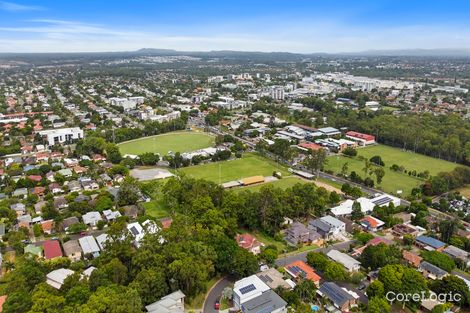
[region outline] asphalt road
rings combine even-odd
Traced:
[[[216,301],[216,300],[220,299],[223,290],[234,282],[229,277],[224,277],[215,284],[209,292],[206,297],[203,308],[203,313],[218,313],[219,311],[214,309],[214,305]]]
[[[313,251],[316,252],[323,252],[325,253],[333,249],[340,250],[348,250],[350,246],[350,245],[355,241],[351,240],[350,241],[342,242],[331,245],[327,247],[314,249],[314,250],[307,251],[295,254],[285,256],[281,255],[275,262],[277,266],[284,266],[293,262],[296,261],[300,260],[306,262],[306,257],[308,253]]]

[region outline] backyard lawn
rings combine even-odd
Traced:
[[[390,170],[390,166],[396,164],[403,167],[409,171],[415,170],[419,173],[428,170],[432,176],[440,172],[453,170],[457,164],[411,152],[404,151],[400,149],[382,145],[376,145],[358,149],[358,156],[362,156],[368,159],[376,155],[380,155],[385,165],[384,167],[385,175],[381,184],[377,186],[387,192],[396,194],[398,190],[402,191],[404,195],[409,195],[412,189],[423,183],[422,179],[403,173],[397,172]],[[360,160],[356,157],[352,158],[340,155],[336,155],[328,158],[326,169],[331,170],[335,173],[340,173],[344,163],[348,162],[348,175],[352,170],[364,178],[365,174],[363,171],[364,165],[364,161]],[[375,175],[370,176],[375,180]]]
[[[148,202],[143,203],[146,213],[147,214],[158,219],[170,216],[170,212],[164,206],[162,202],[162,200],[158,200],[156,199]]]
[[[269,159],[263,157],[253,153],[245,153],[242,158],[233,160],[213,162],[201,165],[187,167],[179,169],[180,172],[192,177],[209,180],[218,183],[224,183],[230,181],[258,175],[267,176],[271,176],[274,171],[279,171],[285,176],[290,174],[286,168]]]
[[[213,147],[215,139],[213,136],[206,133],[198,132],[172,132],[170,133],[155,136],[145,137],[138,139],[125,142],[118,144],[121,154],[129,154],[138,155],[147,152],[159,153],[162,156],[167,155],[169,151],[176,152],[186,152],[193,151],[204,148]]]

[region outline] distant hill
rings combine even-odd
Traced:
[[[470,49],[402,49],[400,50],[370,50],[359,52],[342,53],[339,55],[346,55],[369,56],[417,56],[440,57],[470,57]]]

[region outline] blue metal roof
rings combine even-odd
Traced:
[[[432,247],[436,249],[440,248],[446,245],[445,243],[437,239],[427,236],[421,235],[416,238],[417,241],[421,243]]]

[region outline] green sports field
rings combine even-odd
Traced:
[[[257,175],[268,176],[272,175],[273,171],[279,171],[284,175],[290,175],[286,168],[269,159],[263,157],[252,153],[245,153],[242,158],[233,160],[223,161],[182,168],[179,171],[189,176],[197,178],[209,180],[218,183],[223,183],[234,180],[238,180],[244,178]]]
[[[215,138],[209,134],[194,132],[174,132],[150,137],[145,137],[138,139],[121,143],[118,145],[121,153],[124,154],[129,154],[138,155],[147,152],[159,153],[161,155],[167,155],[169,151],[178,152],[186,152],[193,151],[204,148],[211,147],[214,145]]]
[[[376,145],[358,149],[358,156],[362,156],[368,159],[376,155],[380,155],[385,164],[385,176],[380,187],[385,191],[391,193],[396,193],[398,189],[403,191],[403,195],[409,195],[412,189],[423,183],[423,180],[416,177],[412,177],[407,174],[391,171],[389,167],[395,164],[405,167],[406,170],[411,171],[415,170],[418,172],[429,171],[432,176],[440,172],[445,172],[453,170],[456,166],[454,163],[434,158],[411,152],[400,150],[402,149],[381,145]],[[353,158],[337,155],[328,158],[326,168],[339,174],[344,163],[348,162],[348,173],[354,171],[364,178],[365,175],[362,169],[364,168],[364,161],[359,160],[357,157]],[[375,180],[375,175],[370,176]]]

